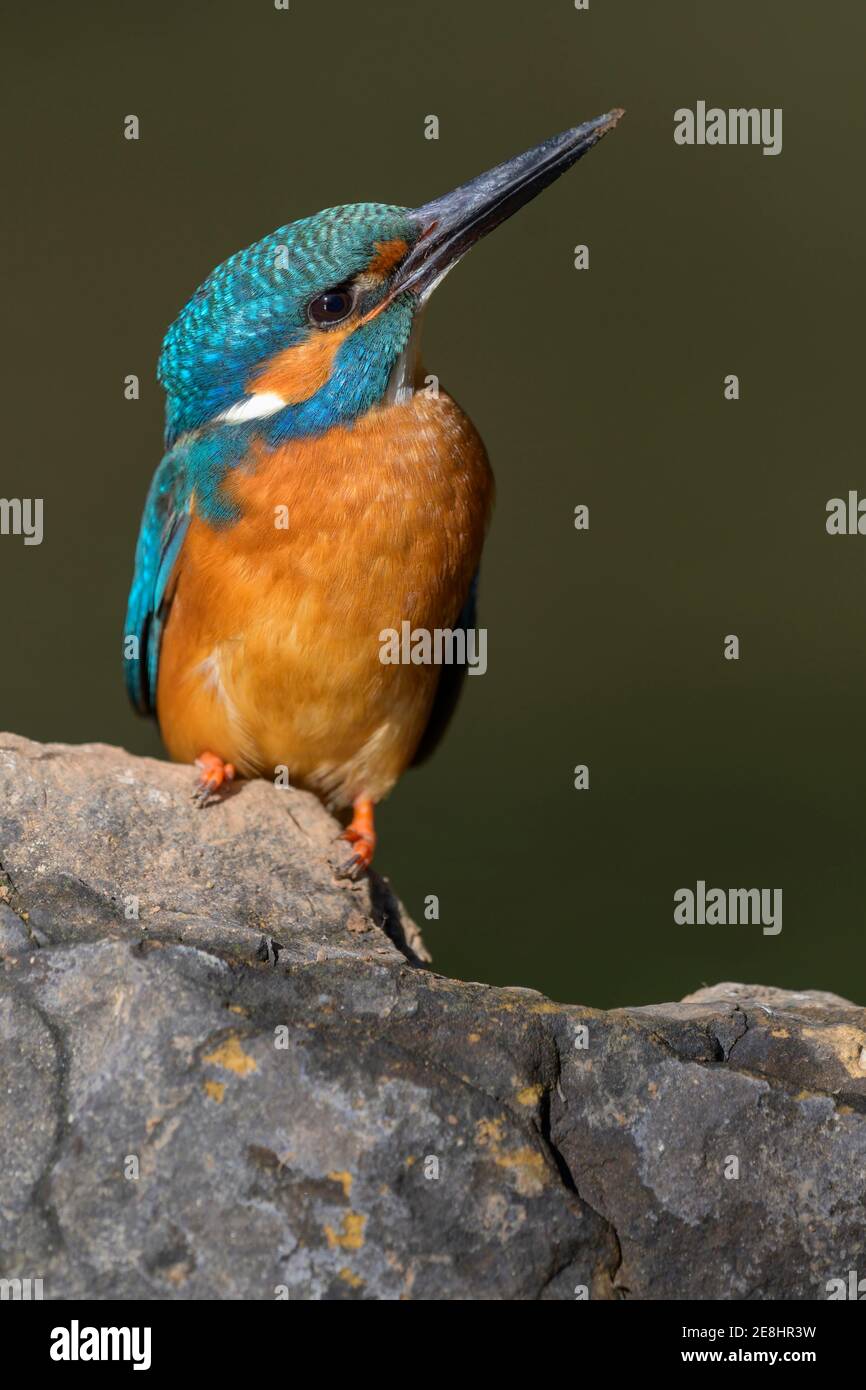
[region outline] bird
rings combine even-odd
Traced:
[[[357,880],[370,868],[376,843],[374,811],[405,770],[430,756],[450,720],[466,675],[466,661],[385,661],[382,634],[403,631],[465,635],[475,631],[479,563],[493,503],[493,476],[483,443],[468,416],[421,366],[421,325],[430,294],[471,247],[565,172],[615,126],[623,113],[619,107],[547,140],[417,209],[371,202],[336,206],[286,225],[221,263],[201,284],[165,335],[157,375],[166,397],[165,453],[149,488],[140,525],[124,632],[124,672],[128,694],[139,713],[155,716],[169,757],[198,769],[192,795],[198,807],[220,798],[236,778],[279,777],[314,793],[343,820],[349,856],[335,867],[339,876]]]

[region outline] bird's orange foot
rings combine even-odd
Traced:
[[[225,762],[215,754],[205,751],[195,761],[200,773],[193,795],[193,800],[198,808],[203,808],[220,789],[234,780],[237,771],[233,764]]]
[[[368,870],[372,862],[376,844],[373,801],[363,797],[355,800],[353,804],[353,819],[340,838],[349,842],[353,847],[353,853],[336,869],[337,877],[357,880]]]

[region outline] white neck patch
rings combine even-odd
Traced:
[[[283,409],[287,403],[277,392],[261,392],[246,397],[215,417],[215,422],[236,423],[269,416]]]

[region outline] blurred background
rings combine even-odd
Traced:
[[[474,251],[437,293],[427,317],[425,361],[481,429],[498,479],[498,502],[484,563],[480,622],[489,630],[489,673],[468,681],[458,717],[432,763],[406,776],[380,813],[379,865],[423,926],[438,970],[466,978],[536,987],[560,999],[603,1006],[671,999],[719,979],[828,989],[866,1000],[866,740],[861,740],[866,674],[862,627],[866,538],[826,535],[826,500],[866,486],[862,456],[863,150],[866,8],[788,0],[703,3],[592,0],[587,12],[567,0],[435,0],[292,0],[287,12],[264,0],[91,4],[43,4],[8,16],[3,85],[6,168],[4,497],[44,497],[44,544],[0,536],[3,625],[0,725],[40,740],[105,741],[160,757],[158,733],[127,707],[120,673],[123,618],[141,505],[161,452],[163,402],[154,374],[162,334],[216,263],[284,223],[332,204],[366,199],[416,205],[555,132],[622,104],[628,115],[597,151]],[[675,146],[673,112],[697,103],[784,108],[783,151]],[[713,886],[783,888],[784,930],[674,925],[673,892],[701,879]],[[741,400],[723,400],[725,374],[740,375]],[[722,659],[727,633],[740,636],[740,661]],[[124,400],[126,374],[141,376],[141,400]],[[573,269],[575,244],[589,244],[590,270]],[[590,766],[590,790],[574,790],[574,765]],[[590,506],[590,530],[574,530],[574,506]],[[424,898],[439,897],[440,920],[423,923]],[[128,113],[142,122],[137,144],[121,134]],[[423,138],[428,114],[440,119],[439,141]]]

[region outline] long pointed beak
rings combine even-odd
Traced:
[[[623,113],[622,109],[615,110],[560,134],[482,174],[451,192],[413,211],[410,215],[420,226],[419,239],[398,271],[389,297],[410,290],[424,299],[449,269],[478,241],[558,178],[615,126]]]

